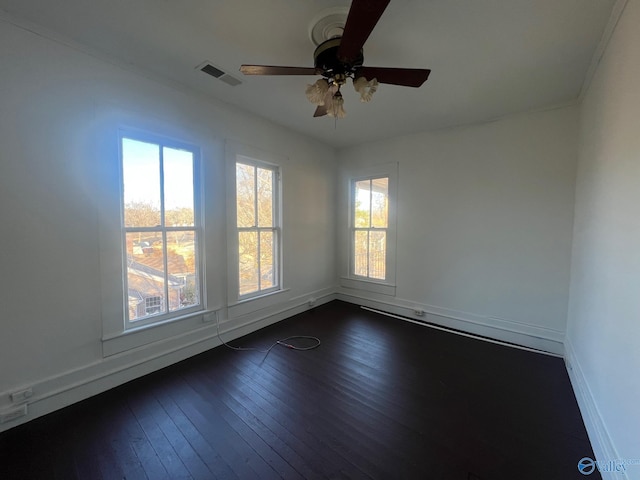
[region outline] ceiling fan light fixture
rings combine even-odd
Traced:
[[[324,12],[312,22],[310,29],[310,38],[316,47],[313,54],[314,67],[302,67],[241,64],[240,71],[246,75],[319,75],[323,78],[308,86],[305,92],[309,101],[317,106],[313,116],[318,117],[328,115],[342,119],[346,114],[343,107],[344,100],[338,89],[350,79],[354,82],[354,87],[362,102],[369,102],[376,91],[379,83],[411,87],[420,87],[427,79],[431,71],[427,69],[375,67],[364,67],[363,47],[391,0],[352,0],[348,11],[339,8]]]
[[[372,98],[373,95],[377,90],[379,84],[376,77],[369,81],[363,76],[353,79],[353,85],[355,90],[360,96],[360,102],[369,102]]]
[[[343,107],[344,103],[343,97],[339,89],[333,96],[332,100],[330,105],[327,105],[327,115],[337,118],[346,118],[346,112]]]
[[[329,90],[329,82],[323,78],[318,80],[313,84],[308,84],[305,92],[307,98],[312,104],[317,105],[324,105],[327,94]]]

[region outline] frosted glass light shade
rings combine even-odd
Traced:
[[[323,78],[318,80],[313,84],[308,85],[305,92],[308,100],[315,105],[325,105],[325,98],[329,90],[329,82]]]
[[[344,103],[344,100],[341,93],[337,91],[332,99],[331,105],[327,105],[327,115],[338,118],[346,118],[346,112],[343,107]]]
[[[354,88],[356,92],[360,94],[360,98],[361,102],[369,102],[376,91],[378,86],[378,82],[375,78],[369,81],[364,77],[359,77],[353,81]]]

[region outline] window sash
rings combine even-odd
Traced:
[[[352,270],[352,274],[356,277],[369,280],[379,281],[383,281],[387,279],[387,256],[388,248],[387,244],[388,234],[388,228],[378,228],[374,227],[366,228],[352,228],[353,261]],[[383,234],[384,242],[384,250],[381,255],[372,250],[371,246],[372,241],[376,241],[372,237],[378,234]],[[357,253],[356,247],[358,232],[366,233],[366,250],[363,255]],[[360,273],[364,264],[365,273]]]
[[[162,288],[162,294],[163,302],[159,313],[147,313],[139,318],[131,319],[128,307],[125,311],[126,319],[129,325],[138,327],[145,324],[168,319],[174,316],[194,312],[202,309],[203,302],[202,293],[202,283],[200,279],[202,266],[200,262],[199,248],[200,238],[197,227],[167,227],[163,228],[153,227],[127,227],[124,229],[125,237],[123,243],[126,247],[126,234],[139,233],[158,233],[161,239],[162,249],[161,253],[162,259],[162,271],[157,272],[163,275]],[[196,293],[199,302],[189,306],[172,308],[170,301],[173,296],[170,291],[170,279],[177,276],[170,272],[168,241],[169,234],[183,232],[189,232],[193,234],[194,242],[194,248],[195,282],[198,287]],[[130,263],[129,255],[125,247],[125,266],[124,293],[128,295],[130,285],[128,276]],[[186,281],[181,288],[187,288]]]
[[[354,178],[351,181],[350,216],[351,220],[350,253],[351,251],[350,275],[357,278],[375,282],[384,282],[388,280],[389,266],[389,208],[390,194],[389,187],[391,179],[387,174]],[[383,212],[384,226],[375,226],[378,222],[374,221],[374,184],[375,180],[385,180],[387,190],[385,194],[386,206]],[[365,209],[359,208],[357,204],[358,200],[356,192],[362,183],[368,184],[368,196],[365,217],[363,222],[362,214]],[[372,252],[372,235],[377,233],[382,233],[384,252]],[[362,233],[366,233],[366,239],[363,243],[364,238]]]
[[[281,233],[279,223],[280,219],[279,202],[279,167],[241,156],[237,156],[234,164],[236,169],[235,181],[236,209],[234,223],[236,232],[237,252],[237,262],[236,269],[238,277],[237,288],[238,300],[244,300],[261,296],[281,289],[280,274],[280,243]],[[253,225],[237,226],[242,223],[239,216],[238,181],[238,165],[253,168],[252,198],[253,210],[251,217]],[[243,291],[243,266],[241,238],[243,233],[255,233],[257,238],[254,259],[255,289]],[[259,170],[269,171],[271,180],[269,216],[271,220],[270,225],[264,225],[260,213]],[[271,286],[263,286],[263,272],[265,268],[263,257],[262,234],[267,232],[271,234],[271,262],[265,267],[271,267],[270,280]]]
[[[279,238],[279,229],[275,227],[243,227],[238,229],[238,237],[243,233],[256,233],[257,240],[256,245],[256,255],[259,260],[256,264],[257,268],[256,275],[257,288],[241,294],[242,286],[241,266],[242,262],[241,258],[238,263],[239,289],[239,298],[244,299],[269,293],[280,289],[279,274],[279,256],[278,252]],[[272,259],[270,264],[266,264],[261,260],[263,255],[262,250],[263,248],[261,240],[263,232],[272,234],[271,251]],[[269,276],[271,279],[271,286],[263,286],[264,270],[269,268],[271,266],[271,273]]]
[[[124,190],[120,192],[122,241],[124,311],[125,321],[125,329],[136,328],[147,325],[164,322],[172,319],[203,310],[204,306],[203,271],[204,267],[201,246],[202,240],[201,211],[199,163],[198,149],[191,146],[145,134],[132,133],[120,131],[120,167],[123,173],[126,160],[122,148],[124,140],[147,143],[158,147],[159,186],[160,192],[160,224],[152,227],[125,226],[125,200]],[[149,297],[140,298],[138,305],[142,304],[144,313],[138,317],[137,313],[133,319],[130,310],[130,267],[134,261],[128,250],[128,236],[136,233],[145,234],[158,234],[161,242],[161,269],[146,276],[161,278],[162,286],[156,288]],[[193,221],[193,225],[181,226],[167,226],[165,195],[165,149],[179,150],[189,152],[191,159]],[[188,285],[185,277],[171,273],[169,241],[169,236],[180,232],[192,234],[193,240],[194,295],[198,299],[193,305],[181,306]],[[160,313],[147,313],[147,299],[161,296]],[[124,172],[120,187],[124,189]],[[181,278],[181,284],[176,284],[176,278]],[[141,263],[143,269],[145,264]]]

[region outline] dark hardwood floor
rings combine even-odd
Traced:
[[[340,478],[478,480],[565,480],[586,478],[577,471],[577,461],[593,454],[561,359],[488,343],[386,317],[340,302],[332,302],[231,343],[264,348],[289,335],[312,335],[323,340],[318,349],[300,352],[278,346],[268,353],[240,352],[220,347],[21,426],[0,434],[0,479],[205,479]],[[588,479],[600,478],[597,470]]]

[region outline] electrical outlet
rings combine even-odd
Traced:
[[[11,409],[7,409],[0,412],[0,424],[6,423],[14,420],[23,416],[27,415],[28,411],[28,407],[27,404],[24,404],[19,407]]]
[[[11,401],[14,403],[21,403],[25,402],[30,398],[33,396],[33,392],[31,388],[28,388],[23,390],[14,392],[10,394]]]

